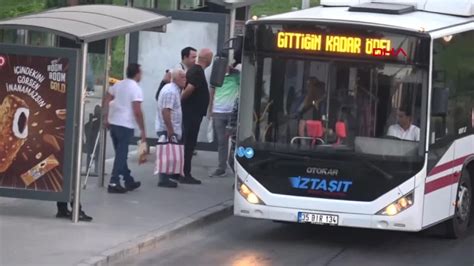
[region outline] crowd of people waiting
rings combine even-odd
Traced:
[[[220,177],[226,176],[227,163],[232,164],[232,156],[228,156],[229,152],[229,139],[234,131],[240,81],[240,64],[236,63],[228,67],[227,73],[222,86],[217,88],[210,87],[204,71],[212,64],[214,54],[209,48],[198,50],[189,46],[181,50],[181,62],[172,68],[167,70],[156,93],[156,118],[155,129],[158,141],[163,138],[184,145],[183,175],[159,173],[158,187],[174,188],[178,187],[178,183],[197,185],[203,183],[191,174],[192,166],[192,160],[198,140],[198,135],[203,119],[211,119],[218,148],[218,160],[216,169],[210,176]],[[105,104],[103,110],[105,127],[109,130],[115,153],[115,157],[110,180],[107,189],[108,193],[123,194],[141,187],[141,183],[134,178],[127,162],[130,144],[134,135],[134,129],[138,126],[141,141],[145,143],[147,139],[142,105],[144,98],[142,89],[139,85],[143,73],[140,65],[133,63],[127,66],[126,78],[110,87],[105,97]],[[66,203],[58,203],[57,218],[70,218],[71,214]],[[80,221],[91,221],[93,217],[87,216],[81,208],[79,217]]]

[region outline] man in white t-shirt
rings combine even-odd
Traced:
[[[390,126],[387,133],[388,136],[392,136],[401,139],[401,140],[418,141],[420,140],[420,129],[416,126],[412,124],[412,117],[410,112],[407,108],[406,110],[400,109],[397,114],[398,123]]]
[[[112,174],[108,188],[108,193],[125,193],[140,187],[141,183],[135,181],[127,164],[128,150],[129,145],[134,135],[134,130],[137,124],[141,132],[141,141],[146,142],[146,136],[143,115],[141,104],[143,101],[143,93],[137,82],[140,82],[142,74],[139,64],[130,64],[127,68],[127,78],[117,83],[110,88],[106,96],[105,105],[108,109],[105,116],[107,120],[105,125],[109,128],[115,152],[115,157]],[[125,188],[121,186],[120,176],[123,176]]]

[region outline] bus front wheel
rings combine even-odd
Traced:
[[[456,200],[455,213],[453,218],[446,222],[446,229],[447,237],[452,238],[459,238],[463,236],[467,231],[470,221],[472,214],[472,186],[470,177],[469,173],[466,168],[462,173],[459,183]]]

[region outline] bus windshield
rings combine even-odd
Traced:
[[[425,112],[422,99],[427,89],[427,73],[425,69],[412,65],[387,63],[358,62],[339,60],[325,60],[298,58],[289,56],[267,55],[252,56],[247,54],[244,58],[244,68],[240,111],[239,136],[240,142],[258,149],[308,154],[315,153],[355,153],[362,155],[404,160],[419,159],[423,154]]]
[[[247,24],[242,62],[241,89],[239,111],[237,161],[240,166],[272,193],[313,197],[339,198],[348,200],[371,201],[417,174],[423,168],[425,156],[428,94],[429,79],[428,74],[430,43],[429,36],[362,25],[351,25],[320,22],[288,21],[284,23],[259,21]],[[288,183],[291,177],[309,176],[352,180],[355,184],[349,193],[315,194],[311,191],[295,189]],[[313,175],[313,169],[318,169],[318,173]]]

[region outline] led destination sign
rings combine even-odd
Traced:
[[[401,54],[406,56],[406,52],[401,48],[396,49],[392,48],[392,40],[388,39],[381,39],[345,36],[337,35],[317,34],[288,32],[278,32],[277,39],[277,46],[279,49],[294,50],[308,52],[321,52],[359,55],[378,56],[397,56]]]
[[[428,34],[408,32],[401,30],[391,30],[375,27],[367,27],[359,25],[336,25],[324,22],[318,23],[297,21],[299,22],[271,23],[256,22],[247,24],[245,36],[244,51],[251,54],[255,52],[257,56],[273,56],[277,55],[293,57],[305,57],[309,56],[330,58],[336,60],[360,60],[378,62],[396,63],[429,66],[431,40]]]

